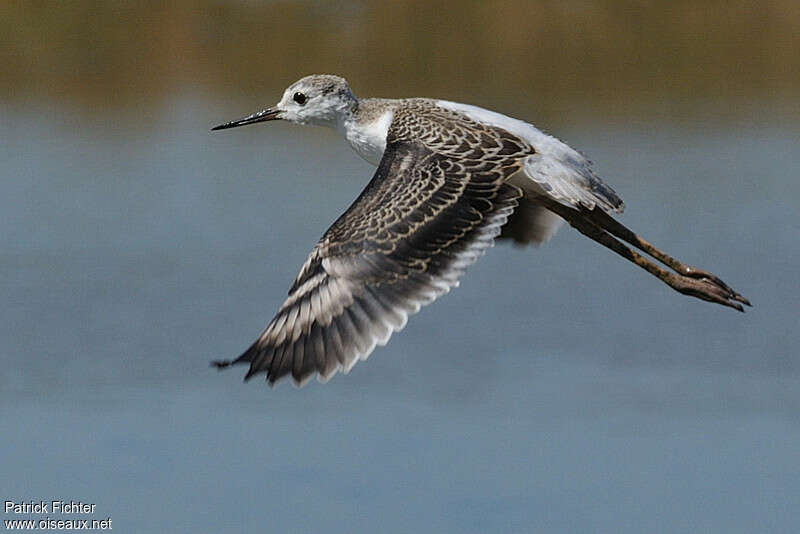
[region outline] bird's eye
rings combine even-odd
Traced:
[[[293,96],[293,100],[298,104],[300,105],[304,105],[307,101],[307,96],[304,94],[300,92],[296,92]]]

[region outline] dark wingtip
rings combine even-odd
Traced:
[[[248,371],[244,377],[243,382],[247,382],[252,379],[252,377],[256,375],[258,371],[256,371],[251,367]]]

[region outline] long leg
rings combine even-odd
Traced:
[[[590,211],[586,209],[582,212],[596,224],[613,235],[636,247],[672,269],[679,274],[699,279],[708,279],[717,285],[729,291],[732,299],[747,305],[751,305],[749,301],[734,290],[713,273],[687,265],[660,250],[642,238],[601,210],[597,209]]]
[[[583,212],[568,207],[546,197],[540,197],[536,200],[566,220],[569,224],[586,236],[603,245],[652,274],[680,293],[723,305],[741,311],[745,311],[739,302],[747,303],[745,299],[732,290],[713,275],[697,278],[679,272],[675,273],[666,270],[626,246],[597,224]],[[617,223],[622,228],[642,245],[650,248],[658,254],[665,258],[670,258],[674,265],[683,265],[639,238],[622,225]],[[631,243],[642,249],[637,243]]]

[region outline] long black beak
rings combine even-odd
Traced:
[[[260,122],[280,119],[279,115],[280,111],[273,108],[268,108],[264,110],[240,119],[216,126],[210,129],[213,131],[232,128],[256,123]]]

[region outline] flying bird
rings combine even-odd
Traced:
[[[211,362],[220,369],[235,364],[250,365],[245,380],[264,372],[270,385],[289,374],[299,386],[315,375],[324,383],[339,370],[347,373],[358,360],[366,359],[376,345],[385,345],[393,332],[403,329],[409,316],[458,284],[459,277],[497,238],[539,244],[551,238],[564,220],[583,234],[653,274],[678,292],[742,311],[749,302],[712,273],[683,264],[655,247],[612,218],[625,207],[618,195],[591,170],[591,162],[579,152],[528,123],[475,106],[427,98],[389,99],[357,99],[344,78],[332,75],[308,75],[288,87],[277,105],[211,129],[219,130],[274,120],[331,127],[339,131],[360,156],[377,167],[374,176],[352,205],[328,229],[310,253],[279,311],[254,343],[237,359]],[[662,263],[664,268],[625,245],[623,241]]]

